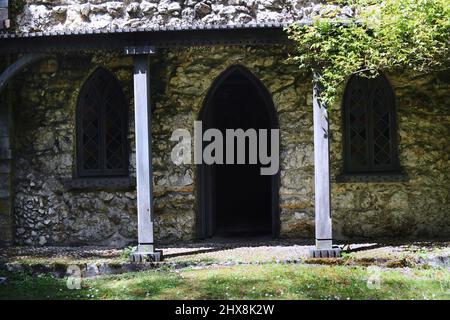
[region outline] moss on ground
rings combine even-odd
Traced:
[[[450,299],[450,272],[444,269],[377,269],[380,281],[379,287],[368,286],[368,280],[373,274],[373,270],[357,266],[328,266],[267,264],[265,265],[244,265],[228,267],[188,268],[182,270],[164,269],[108,276],[82,281],[82,288],[78,290],[68,290],[66,284],[67,279],[57,279],[47,275],[34,276],[24,273],[3,272],[2,276],[8,277],[6,283],[0,284],[0,299]]]

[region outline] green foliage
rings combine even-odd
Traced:
[[[353,266],[322,266],[295,264],[271,264],[258,265],[242,265],[230,267],[215,267],[191,269],[165,269],[106,276],[93,279],[83,279],[80,290],[69,290],[66,285],[67,279],[54,278],[49,275],[32,275],[24,273],[2,272],[1,276],[7,277],[6,283],[0,284],[0,300],[5,299],[161,299],[165,300],[184,299],[337,299],[446,299],[450,299],[450,277],[447,269],[407,269],[379,269],[380,288],[372,288],[367,285],[368,278],[373,274],[363,267]]]
[[[287,28],[288,36],[296,43],[296,53],[290,58],[298,63],[300,69],[321,75],[318,80],[323,89],[322,102],[331,107],[337,94],[338,87],[352,74],[357,74],[368,77],[374,77],[381,71],[396,69],[408,70],[415,73],[427,73],[448,67],[449,55],[450,9],[450,1],[446,0],[350,0],[338,2],[342,5],[349,5],[355,14],[352,18],[339,18],[336,11],[322,12],[319,16],[314,17],[311,25],[304,25],[294,24]]]
[[[120,257],[121,255],[121,258],[128,260],[129,259],[131,254],[136,248],[131,246],[129,246],[125,248],[121,251]]]

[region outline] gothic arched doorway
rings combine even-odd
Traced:
[[[258,156],[257,164],[248,164],[249,140],[245,144],[246,164],[220,164],[198,164],[198,212],[197,221],[199,238],[206,238],[214,236],[225,237],[241,237],[271,235],[276,238],[279,233],[279,171],[273,175],[260,175],[262,165]],[[210,128],[220,129],[225,142],[225,129],[257,129],[278,129],[277,117],[270,94],[261,82],[248,70],[244,67],[236,65],[229,68],[225,71],[215,80],[206,97],[199,118],[202,122],[203,132]],[[271,153],[269,132],[266,146],[267,150]],[[223,154],[223,159],[227,158],[227,151],[224,147]]]

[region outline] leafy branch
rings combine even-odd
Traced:
[[[423,74],[448,68],[449,57],[450,13],[450,1],[444,0],[338,0],[339,5],[351,8],[354,13],[353,17],[340,18],[336,11],[324,10],[318,16],[314,17],[311,24],[303,25],[295,23],[286,29],[289,37],[295,44],[295,54],[289,58],[296,62],[301,70],[321,75],[317,80],[323,89],[321,99],[325,105],[332,106],[337,95],[339,86],[348,79],[350,75],[356,74],[367,77],[375,77],[382,71],[401,69]]]

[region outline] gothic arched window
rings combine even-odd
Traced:
[[[97,68],[84,84],[78,97],[77,112],[77,172],[79,177],[112,176],[124,176],[128,174],[128,156],[127,139],[128,119],[127,104],[121,86],[115,77],[109,72],[102,68]]]
[[[394,172],[399,170],[399,164],[397,152],[395,101],[394,93],[387,79],[382,75],[375,78],[369,79],[364,77],[354,76],[350,79],[347,85],[344,96],[344,163],[345,173],[373,173]]]

